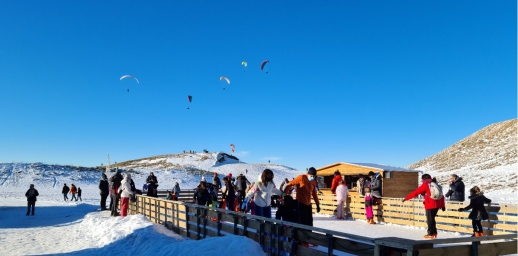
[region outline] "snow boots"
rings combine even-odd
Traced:
[[[428,234],[423,237],[426,239],[433,239],[437,238],[437,233],[436,233],[432,235],[430,235]]]
[[[376,224],[373,219],[368,219],[368,223],[371,224]]]

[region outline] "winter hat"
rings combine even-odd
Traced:
[[[358,178],[359,176],[359,178],[363,178],[363,174],[359,174]]]
[[[232,177],[232,174],[230,173],[229,172],[228,177]]]
[[[368,176],[373,176],[376,174],[372,171],[371,170],[368,174]]]
[[[216,172],[214,172],[214,175],[217,176],[219,174]]]
[[[312,175],[316,175],[316,169],[314,167],[310,167],[307,173],[307,174]]]
[[[103,179],[106,179],[107,177],[107,175],[103,173],[102,176]]]

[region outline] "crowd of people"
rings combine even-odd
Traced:
[[[274,182],[274,174],[272,170],[266,169],[258,176],[256,181],[250,182],[245,175],[241,174],[234,178],[231,174],[220,179],[217,172],[213,174],[212,183],[207,182],[204,176],[194,190],[192,202],[201,205],[222,208],[268,218],[272,218],[272,206],[277,208],[275,218],[281,220],[313,226],[312,201],[314,202],[317,212],[320,212],[320,203],[318,197],[318,184],[316,180],[316,169],[312,167],[307,169],[307,173],[296,177],[290,181],[286,178],[278,189]],[[444,194],[436,179],[427,174],[421,175],[422,183],[418,188],[402,200],[403,202],[418,197],[423,197],[427,227],[427,234],[423,237],[433,239],[437,237],[437,230],[435,218],[440,210],[445,211],[445,196],[452,201],[465,202],[465,186],[461,177],[452,174],[448,183],[449,190]],[[142,190],[137,190],[129,172],[123,177],[121,170],[117,170],[114,175],[109,178],[103,173],[99,183],[99,189],[101,198],[100,205],[102,211],[110,209],[112,216],[127,216],[129,201],[136,201],[136,194],[142,194]],[[356,192],[365,199],[365,214],[368,223],[374,224],[373,205],[379,204],[382,197],[382,179],[379,173],[369,172],[366,176],[359,174],[356,184]],[[481,221],[490,218],[483,204],[491,203],[491,200],[485,197],[479,187],[475,186],[470,189],[470,204],[466,207],[457,209],[463,211],[472,210],[468,217],[472,220],[473,230],[473,236],[484,236]],[[336,194],[337,207],[335,219],[347,219],[344,210],[349,194],[349,189],[340,172],[336,170],[331,186],[332,193]],[[65,201],[69,201],[68,194],[71,194],[70,202],[81,200],[81,189],[73,184],[69,188],[65,183],[62,192]],[[158,180],[152,171],[147,178],[144,187],[147,192],[147,196],[157,197]],[[27,215],[35,215],[35,204],[38,192],[32,183],[26,194],[28,205]],[[167,191],[166,200],[178,200],[181,191],[178,181],[174,187]],[[108,196],[111,200],[109,208],[105,207]],[[121,208],[118,213],[119,199]],[[218,196],[221,190],[221,201]],[[296,191],[296,198],[292,197]]]

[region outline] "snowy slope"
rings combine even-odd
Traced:
[[[480,186],[488,197],[497,202],[518,204],[517,188],[518,176],[518,152],[517,119],[513,119],[506,121],[497,123],[486,127],[432,156],[419,161],[406,167],[412,169],[420,170],[437,178],[439,182],[447,188],[447,183],[451,174],[456,174],[463,178],[466,188],[466,195],[469,195],[469,189],[474,186]]]

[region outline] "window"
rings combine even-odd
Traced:
[[[392,179],[393,177],[393,172],[391,171],[385,171],[384,174],[384,178],[387,179]]]

